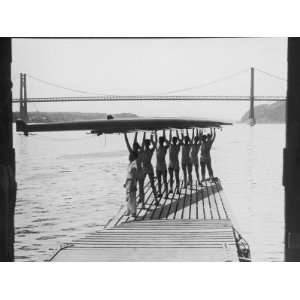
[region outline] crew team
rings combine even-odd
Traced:
[[[144,181],[148,175],[156,204],[159,203],[158,198],[162,197],[162,183],[163,181],[165,192],[165,198],[168,198],[168,194],[173,192],[174,176],[176,184],[176,193],[179,194],[179,174],[180,170],[179,157],[179,153],[181,149],[181,167],[183,174],[184,189],[188,185],[192,185],[193,180],[192,175],[193,168],[195,169],[196,179],[200,187],[205,179],[206,168],[207,168],[210,180],[214,180],[213,170],[212,169],[210,151],[216,137],[216,133],[215,129],[210,129],[210,133],[204,134],[202,130],[192,129],[192,137],[190,138],[188,129],[185,136],[181,131],[181,137],[176,129],[176,135],[172,137],[172,129],[169,133],[169,138],[166,137],[165,131],[163,131],[163,135],[157,138],[157,133],[151,134],[150,139],[146,139],[146,133],[144,132],[141,146],[137,141],[138,133],[136,132],[132,146],[130,145],[127,134],[125,132],[125,140],[127,148],[129,152],[129,162],[126,180],[123,186],[126,188],[127,214],[135,217],[136,213],[136,197],[137,185],[139,190],[139,202],[144,208]],[[152,157],[156,149],[156,175],[158,183],[158,192],[156,189],[154,181],[154,169],[152,163]],[[170,181],[170,187],[169,189],[167,178],[167,170],[169,171]],[[199,151],[200,153],[201,181],[199,175]],[[166,158],[167,152],[169,152],[169,163],[167,169]]]

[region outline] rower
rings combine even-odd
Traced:
[[[157,199],[157,195],[156,188],[154,182],[154,170],[151,162],[153,154],[156,148],[156,145],[153,139],[153,135],[151,133],[151,137],[150,139],[146,139],[146,135],[144,132],[144,139],[143,137],[144,142],[143,153],[144,153],[143,158],[143,162],[145,178],[148,174],[150,180],[151,188],[152,188],[155,200],[155,203],[158,204],[159,202]],[[152,147],[150,147],[150,144],[152,144]]]
[[[156,172],[158,183],[158,196],[162,198],[161,187],[161,178],[163,178],[164,185],[165,187],[165,199],[169,198],[168,197],[168,191],[167,172],[166,161],[165,159],[167,151],[170,145],[169,141],[166,139],[165,130],[163,130],[163,135],[159,137],[158,144],[159,142],[159,146],[157,148],[157,133],[155,130],[155,135],[156,155],[157,160],[156,167]]]
[[[194,166],[197,179],[199,185],[202,185],[200,181],[199,174],[199,163],[198,154],[200,149],[202,136],[202,130],[198,131],[198,129],[196,130],[196,134],[195,136],[195,131],[193,127],[192,134],[191,149],[190,156],[192,167]]]
[[[169,151],[169,164],[168,168],[170,177],[170,191],[168,192],[172,193],[173,191],[173,184],[174,180],[173,175],[175,172],[176,188],[176,193],[179,194],[179,161],[178,157],[181,145],[178,143],[179,137],[178,131],[176,129],[176,134],[177,136],[172,137],[172,130],[170,130],[169,137],[169,142],[170,146]]]
[[[216,135],[215,127],[213,132],[211,128],[210,130],[210,134],[204,135],[202,137],[201,147],[200,154],[200,159],[201,171],[202,181],[205,181],[205,173],[207,167],[209,175],[211,181],[214,181],[214,177],[213,172],[211,165],[211,157],[210,152],[211,148],[216,136]]]
[[[181,164],[184,176],[184,188],[188,187],[187,186],[187,185],[192,184],[192,165],[190,157],[191,143],[190,137],[189,136],[188,129],[186,129],[186,136],[183,136],[183,133],[181,133],[182,137],[179,141],[182,147],[182,155]],[[187,174],[188,176],[188,182],[187,179]]]

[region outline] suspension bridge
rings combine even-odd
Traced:
[[[20,95],[18,99],[13,99],[13,103],[19,103],[19,116],[23,121],[28,122],[28,114],[27,103],[40,103],[75,102],[107,102],[130,101],[211,101],[246,101],[250,103],[249,118],[250,124],[255,125],[255,117],[254,102],[265,102],[286,101],[286,97],[282,96],[254,96],[255,70],[263,74],[281,81],[288,81],[285,79],[262,70],[250,68],[250,91],[249,96],[221,96],[175,95],[170,95],[195,89],[207,86],[232,78],[246,71],[249,71],[249,69],[241,71],[231,75],[200,85],[187,88],[169,91],[159,95],[119,95],[95,94],[84,91],[69,88],[43,80],[33,76],[22,73],[20,75]],[[38,81],[42,83],[74,92],[85,94],[85,96],[61,97],[39,97],[31,98],[27,96],[27,76],[34,80]]]

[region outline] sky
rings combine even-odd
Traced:
[[[250,67],[256,68],[255,75],[255,96],[286,96],[286,81],[270,77],[257,70],[262,70],[283,79],[287,78],[287,38],[242,38],[226,39],[222,38],[202,39],[176,39],[13,39],[13,61],[12,65],[13,91],[13,98],[19,98],[19,73],[27,73],[27,91],[28,97],[77,96],[91,96],[101,94],[128,95],[183,95],[248,96],[250,92]],[[231,120],[238,120],[249,107],[249,102],[131,102],[103,103],[97,102],[28,104],[28,111],[68,111],[113,113],[129,112],[144,116],[203,117]],[[81,91],[82,93],[70,91],[43,83],[38,79],[68,88]],[[15,104],[14,111],[19,108]],[[218,81],[223,78],[228,79]]]

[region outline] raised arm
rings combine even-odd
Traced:
[[[168,139],[167,140],[165,130],[163,130],[163,134],[164,140],[166,144],[166,148],[168,148],[170,144],[170,140],[169,142]]]
[[[153,150],[156,149],[157,145],[157,133],[155,130],[155,139],[154,141],[153,134],[151,134],[151,138],[150,139],[153,146]]]
[[[215,140],[216,136],[216,129],[214,128],[212,140],[212,144]]]
[[[194,127],[192,130],[192,139],[191,143],[193,144],[194,142]]]
[[[138,132],[136,130],[134,138],[134,143],[137,143]]]
[[[179,135],[178,130],[176,130],[176,133],[179,144],[182,144],[183,142],[183,134],[181,131],[182,140]]]
[[[131,152],[133,151],[129,143],[127,133],[124,133],[125,140],[128,151]]]
[[[199,144],[201,144],[202,143],[203,131],[204,130],[200,129],[198,134],[199,140]]]
[[[187,128],[186,130],[186,136],[190,137],[189,136],[189,132]]]
[[[141,145],[142,149],[143,150],[144,150],[145,142],[146,134],[144,131],[143,135],[142,146]]]

